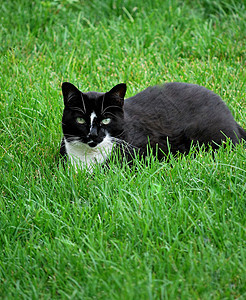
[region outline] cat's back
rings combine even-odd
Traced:
[[[209,103],[222,103],[224,104],[220,97],[218,95],[204,87],[196,84],[191,84],[179,82],[170,82],[163,85],[149,87],[134,96],[129,98],[125,100],[125,105],[126,109],[139,105],[143,107],[156,105],[161,104],[170,105],[172,106],[173,104],[178,105],[182,108],[189,105],[200,105],[198,104],[206,105]]]
[[[128,136],[141,136],[145,135],[152,136],[157,133],[160,136],[185,136],[192,140],[197,140],[206,143],[212,140],[219,142],[225,135],[232,138],[236,142],[238,137],[240,137],[239,126],[235,121],[229,109],[224,102],[218,95],[204,87],[197,85],[177,82],[173,82],[158,86],[150,87],[132,97],[125,100],[124,108],[125,118],[125,131],[132,133]]]
[[[170,119],[190,120],[191,117],[195,118],[198,115],[204,118],[208,118],[212,114],[216,114],[217,118],[219,116],[231,115],[230,111],[220,97],[215,93],[202,86],[194,84],[175,82],[167,83],[161,86],[156,86],[150,87],[132,97],[125,100],[124,108],[126,116],[131,117],[141,114],[148,115],[155,115],[161,118]]]

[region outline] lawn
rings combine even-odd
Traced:
[[[218,93],[224,100],[241,126],[246,128],[246,8],[243,1],[218,1],[104,0],[58,0],[50,1],[6,0],[1,4],[0,43],[0,172],[1,176],[0,217],[0,299],[246,299],[246,159],[245,142],[233,149],[229,143],[214,154],[200,150],[198,155],[193,148],[188,156],[170,157],[168,161],[159,162],[151,155],[145,165],[136,159],[133,168],[112,160],[110,170],[106,171],[96,166],[93,175],[84,170],[77,173],[72,169],[57,168],[59,145],[62,136],[61,121],[63,106],[61,87],[62,81],[70,81],[84,91],[106,91],[118,83],[124,82],[128,85],[127,98],[149,86],[171,81],[180,81],[200,84]]]

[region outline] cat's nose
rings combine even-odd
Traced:
[[[89,135],[88,133],[88,138],[92,138],[92,139],[97,137],[98,136],[97,131],[97,127],[92,127],[90,130]]]

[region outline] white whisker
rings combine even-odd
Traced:
[[[104,109],[101,113],[103,115],[107,109],[112,108],[119,108],[119,106],[114,105],[116,106],[111,105],[113,106],[109,106]]]
[[[110,112],[107,112],[107,116],[108,115],[112,117],[116,117],[116,115]]]
[[[83,113],[85,114],[86,113],[86,109],[84,101],[82,91],[81,94],[81,98],[84,110]]]
[[[138,147],[135,146],[121,139],[117,138],[114,138],[113,136],[112,141],[117,145],[119,145],[124,147],[125,149],[130,150],[138,150]]]
[[[105,97],[105,93],[103,96],[101,110],[101,114],[103,114],[103,108]]]
[[[82,108],[78,107],[71,107],[72,110],[78,111],[83,113],[84,115],[85,113]]]

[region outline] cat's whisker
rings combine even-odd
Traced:
[[[117,136],[119,137],[123,136],[124,138],[125,130],[124,130]]]
[[[84,115],[85,113],[82,108],[78,107],[72,107],[71,109],[75,111],[78,111],[83,113]]]
[[[119,108],[119,106],[114,105],[116,106],[111,105],[113,106],[109,106],[104,109],[101,113],[103,115],[107,109],[108,110],[110,108]]]
[[[81,92],[81,98],[84,110],[83,113],[86,114],[86,109],[84,101],[83,95]]]
[[[80,139],[71,138],[67,138],[66,141],[70,143],[73,143],[80,142]]]
[[[112,138],[112,141],[117,145],[123,146],[124,147],[128,149],[129,151],[129,149],[134,150],[135,148],[135,150],[139,149],[135,146],[121,139],[117,138]]]
[[[81,142],[82,141],[80,137],[76,136],[77,135],[66,134],[65,138],[67,142],[73,143],[76,142]]]
[[[101,108],[101,114],[103,114],[103,108],[105,97],[105,93],[103,96]]]
[[[65,136],[72,137],[79,137],[77,135],[67,134],[65,134]]]
[[[117,115],[110,112],[107,112],[107,115],[114,117],[118,116]]]

